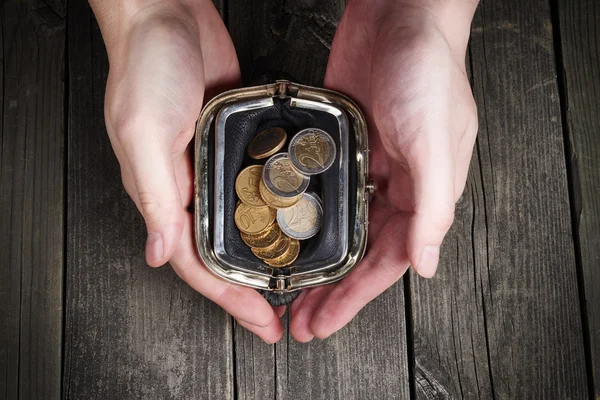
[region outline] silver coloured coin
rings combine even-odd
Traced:
[[[310,177],[298,171],[292,166],[287,153],[280,153],[271,157],[266,163],[263,169],[263,181],[267,189],[276,196],[286,199],[295,197],[305,192],[310,182]]]
[[[331,167],[336,157],[336,146],[334,140],[328,133],[321,129],[315,128],[310,128],[299,131],[292,139],[288,147],[288,152],[291,163],[298,171],[308,175],[312,175],[322,173]]]
[[[277,221],[282,232],[289,237],[300,240],[304,240],[315,236],[321,228],[323,213],[321,202],[317,196],[311,193],[304,193],[299,201],[291,207],[278,209],[277,214]]]

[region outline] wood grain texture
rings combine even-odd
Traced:
[[[314,340],[308,344],[296,343],[286,330],[281,342],[273,346],[268,346],[237,325],[235,334],[237,393],[240,399],[345,399],[403,399],[409,397],[408,364],[403,286],[401,281],[364,309],[352,323],[330,338],[323,341]],[[322,86],[331,41],[345,5],[345,1],[288,1],[284,3],[276,1],[253,1],[229,0],[228,5],[229,27],[238,55],[244,81],[248,84],[261,74],[275,70],[306,84]]]
[[[63,2],[4,1],[0,10],[2,52],[1,79],[2,101],[0,143],[0,311],[0,399],[60,398],[62,317],[64,188],[64,82],[65,8]]]
[[[598,195],[600,191],[600,31],[600,3],[579,0],[569,1],[558,1],[559,9],[560,31],[566,103],[566,127],[571,146],[569,150],[575,202],[576,226],[584,286],[585,300],[585,308],[588,320],[593,382],[595,398],[600,398],[600,268],[600,201]]]
[[[244,83],[249,84],[261,74],[277,71],[281,72],[305,84],[322,86],[326,63],[334,33],[346,3],[344,0],[328,0],[324,1],[306,0],[297,0],[284,2],[255,0],[250,1],[228,0],[229,29],[238,55]]]
[[[279,400],[304,399],[310,400],[333,399],[359,399],[363,400],[394,399],[409,399],[408,363],[405,324],[403,287],[401,281],[371,303],[347,326],[326,340],[315,339],[307,344],[298,343],[285,331],[282,340],[275,345],[268,345],[239,326],[235,327],[237,395],[240,400],[274,399]],[[282,321],[286,327],[289,321],[287,313]]]
[[[471,57],[474,91],[479,110],[480,131],[465,193],[457,206],[456,221],[443,246],[443,256],[438,275],[431,282],[416,278],[412,283],[417,391],[418,398],[587,398],[584,351],[570,218],[567,182],[549,7],[548,2],[482,1],[473,22],[471,41]]]
[[[151,269],[145,265],[143,254],[145,231],[142,220],[122,187],[118,165],[106,135],[103,116],[103,100],[108,68],[106,54],[98,27],[86,2],[69,2],[69,23],[68,46],[70,96],[68,146],[68,247],[65,344],[64,397],[74,399],[138,398],[149,399],[233,399],[232,328],[230,318],[218,307],[191,289],[167,266],[160,269]]]

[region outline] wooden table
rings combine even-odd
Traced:
[[[348,326],[328,339],[299,345],[286,332],[280,344],[267,345],[235,324],[231,317],[181,282],[169,267],[156,270],[144,267],[144,224],[121,186],[119,169],[105,133],[102,99],[109,66],[100,32],[86,1],[6,0],[1,7],[2,75],[0,208],[0,399],[131,399],[390,399],[425,398],[572,399],[600,398],[600,102],[600,3],[582,0],[483,0],[475,15],[467,62],[479,113],[480,129],[464,195],[457,205],[456,220],[443,246],[441,264],[436,278],[427,281],[411,273],[369,305]],[[217,4],[231,31],[246,82],[265,70],[277,69],[309,84],[322,85],[329,47],[345,1],[273,0],[221,0]]]

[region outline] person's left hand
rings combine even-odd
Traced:
[[[432,277],[437,267],[441,243],[453,220],[455,203],[463,192],[477,129],[476,109],[465,70],[465,55],[470,23],[477,2],[462,2],[471,8],[446,10],[445,20],[439,20],[430,10],[397,2],[376,2],[356,0],[349,2],[334,38],[325,79],[325,86],[348,95],[361,106],[369,124],[370,172],[378,187],[370,206],[369,225],[369,246],[365,258],[346,278],[336,284],[304,291],[291,306],[292,319],[290,330],[295,339],[302,342],[311,340],[314,336],[325,338],[343,327],[368,303],[397,281],[406,271],[410,264],[422,277]],[[444,21],[453,21],[452,27],[444,26]]]

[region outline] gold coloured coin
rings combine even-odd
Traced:
[[[259,182],[262,181],[263,166],[253,165],[242,170],[237,177],[235,183],[235,189],[238,196],[241,201],[246,204],[253,207],[262,207],[267,205],[263,200],[259,192]]]
[[[287,139],[287,135],[284,129],[276,127],[274,127],[261,132],[252,139],[248,147],[248,153],[251,158],[256,159],[262,159],[273,155],[283,147]]]
[[[234,220],[236,225],[241,232],[248,234],[257,234],[262,232],[273,223],[277,211],[267,206],[261,207],[252,207],[242,202],[236,209],[234,216]]]
[[[308,186],[310,181],[310,177],[299,172],[293,167],[287,153],[280,153],[271,157],[266,163],[263,170],[263,180],[266,187],[271,193],[277,196],[285,198],[292,198],[304,193]]]
[[[288,150],[289,158],[293,166],[300,172],[307,175],[319,174],[330,168],[336,157],[336,145],[332,137],[326,131],[316,128],[308,128],[297,133],[290,142]]]
[[[266,187],[262,178],[259,184],[259,193],[265,203],[270,206],[277,209],[282,208],[290,207],[297,203],[301,198],[302,194],[295,197],[289,198],[285,198],[277,196],[270,192]]]
[[[288,237],[282,236],[275,244],[265,249],[251,248],[251,250],[258,258],[265,259],[272,259],[277,258],[283,255],[288,249],[290,245],[290,240]]]
[[[290,239],[290,244],[288,250],[281,256],[277,258],[273,259],[265,259],[264,262],[271,266],[276,267],[283,267],[291,264],[298,258],[300,248],[300,244],[298,240],[294,239]]]
[[[283,233],[291,238],[301,240],[307,239],[316,235],[320,229],[322,221],[323,213],[322,207],[320,201],[315,195],[308,193],[304,193],[299,201],[294,206],[277,210],[277,221]]]
[[[261,249],[267,248],[271,246],[277,242],[281,236],[281,231],[279,227],[276,223],[273,223],[262,232],[258,234],[254,235],[250,235],[240,232],[243,242],[250,247]]]

